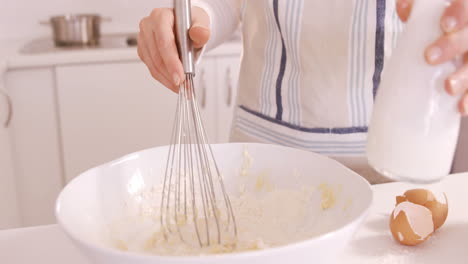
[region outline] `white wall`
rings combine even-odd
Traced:
[[[144,16],[148,15],[152,8],[163,6],[168,6],[172,4],[172,0],[0,0],[0,40],[9,39],[31,39],[37,37],[51,34],[50,28],[37,24],[41,20],[47,20],[48,16],[66,13],[87,12],[100,13],[101,15],[111,17],[113,21],[109,23],[104,23],[102,29],[103,33],[110,32],[136,32],[138,29],[138,22]]]

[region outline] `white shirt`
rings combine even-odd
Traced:
[[[366,136],[375,94],[380,82],[380,75],[402,29],[402,25],[396,13],[396,5],[394,0],[225,0],[200,0],[193,3],[206,10],[211,19],[212,36],[206,48],[212,48],[228,38],[242,20],[243,50],[236,110],[231,137],[233,141],[260,142],[284,145],[308,150],[334,157],[362,174],[369,170],[365,157]]]

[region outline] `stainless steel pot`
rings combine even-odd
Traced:
[[[66,14],[68,15],[53,16],[46,22],[41,22],[41,24],[50,24],[52,28],[54,41],[57,46],[81,46],[86,45],[90,46],[99,44],[100,36],[100,25],[103,20],[111,20],[107,18],[103,18],[99,15],[95,14]]]

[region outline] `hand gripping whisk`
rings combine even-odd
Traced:
[[[234,244],[237,236],[237,228],[234,213],[212,150],[208,142],[196,98],[193,79],[195,74],[194,59],[194,51],[188,35],[188,31],[191,25],[191,7],[190,0],[174,0],[175,8],[176,33],[179,56],[182,62],[186,77],[185,81],[180,87],[171,141],[169,148],[162,193],[160,222],[163,234],[167,238],[174,235],[178,236],[182,241],[195,243],[202,247],[219,244]]]

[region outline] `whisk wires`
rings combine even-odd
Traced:
[[[207,137],[195,95],[194,83],[192,74],[186,74],[186,80],[180,87],[175,116],[165,171],[160,209],[161,209],[160,219],[161,229],[166,239],[170,236],[177,235],[183,242],[191,242],[191,234],[196,233],[196,243],[201,247],[225,243],[228,239],[231,243],[237,236],[237,228],[233,209],[211,147],[208,143]]]

